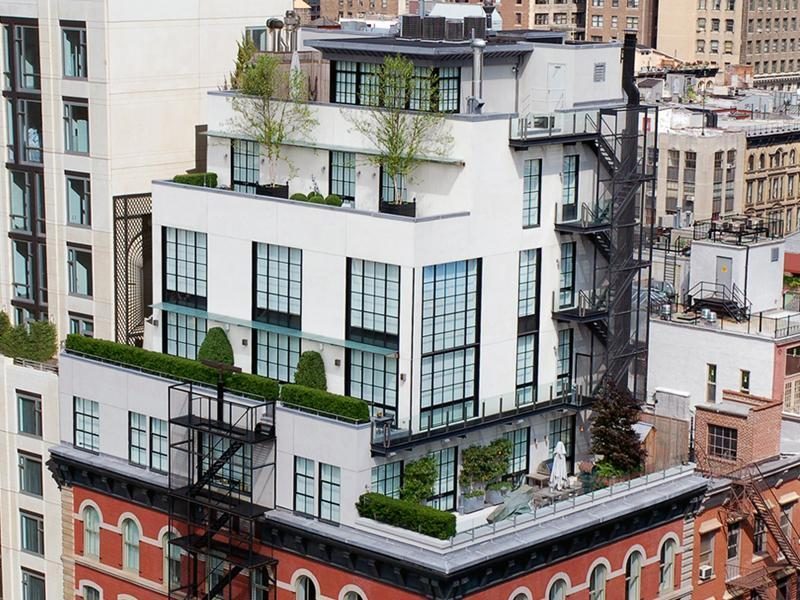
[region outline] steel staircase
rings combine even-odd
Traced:
[[[788,539],[771,509],[769,507],[760,490],[758,485],[763,479],[756,480],[752,477],[744,480],[739,484],[743,486],[744,493],[753,506],[757,515],[762,519],[767,530],[774,539],[781,552],[789,564],[795,569],[800,571],[800,557],[790,539]]]
[[[209,467],[197,480],[191,487],[191,493],[193,494],[198,492],[212,481],[214,477],[229,461],[233,457],[235,453],[243,447],[243,443],[236,440],[232,440],[229,446]]]
[[[211,600],[217,597],[233,580],[243,569],[241,566],[233,565],[231,567],[209,591],[204,595],[203,600]]]

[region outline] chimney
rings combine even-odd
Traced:
[[[624,43],[622,53],[622,87],[627,96],[627,106],[634,107],[640,105],[640,94],[635,82],[635,75],[636,44],[637,38],[636,33],[626,31],[624,37]]]
[[[486,17],[486,30],[488,31],[493,29],[492,24],[492,16],[495,10],[495,0],[483,0],[483,9],[485,13]]]
[[[473,38],[470,44],[473,52],[472,94],[468,100],[468,112],[474,114],[479,114],[484,104],[482,97],[483,87],[483,81],[484,49],[486,45],[486,41],[479,38]]]

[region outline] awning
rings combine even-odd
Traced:
[[[398,351],[393,349],[353,341],[332,338],[277,325],[257,321],[241,319],[217,314],[194,308],[164,302],[151,305],[153,309],[214,321],[231,325],[295,337],[316,342],[380,355],[388,357],[396,356]]]

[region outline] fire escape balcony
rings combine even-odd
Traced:
[[[556,299],[556,293],[553,294],[553,318],[558,321],[563,322],[583,323],[587,324],[593,322],[607,319],[609,308],[609,286],[587,290],[579,290],[574,304],[567,306],[560,306]]]

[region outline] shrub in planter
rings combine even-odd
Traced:
[[[294,379],[296,384],[308,387],[323,390],[327,389],[325,369],[323,360],[319,352],[313,351],[307,351],[302,353],[299,359],[297,368]]]
[[[471,513],[481,509],[484,507],[485,493],[483,489],[473,489],[462,494],[462,509],[464,513]]]
[[[337,395],[323,390],[306,387],[295,384],[284,384],[281,389],[281,400],[290,406],[295,406],[301,409],[306,408],[323,413],[328,413],[344,417],[360,423],[368,422],[370,418],[369,407],[365,401],[350,397]]]
[[[313,192],[308,195],[308,201],[313,203],[322,204],[326,204],[325,199],[321,194],[316,192]]]
[[[219,327],[213,327],[206,332],[206,336],[198,352],[197,358],[201,361],[211,361],[233,366],[234,360],[232,347],[224,330]]]
[[[297,192],[291,195],[290,198],[291,200],[302,201],[304,202],[309,200],[306,194]]]
[[[434,494],[434,485],[438,476],[438,467],[436,459],[429,456],[425,456],[415,461],[406,463],[403,474],[403,483],[400,493],[400,499],[408,501],[417,504],[421,504]]]
[[[41,362],[46,362],[54,356],[57,350],[57,333],[54,325],[47,321],[32,321],[28,323],[12,327],[7,315],[0,313],[0,353],[13,358],[21,358]]]
[[[486,501],[490,504],[500,504],[508,493],[512,490],[512,485],[509,481],[491,482],[486,488]]]
[[[210,187],[217,188],[217,173],[208,172],[206,173],[189,173],[176,175],[173,179],[174,182],[186,185],[190,185],[204,187]]]
[[[334,194],[329,194],[325,199],[325,203],[328,205],[335,206],[339,207],[342,206],[342,199],[338,195]]]
[[[360,516],[398,527],[442,540],[446,540],[456,535],[456,518],[454,514],[404,500],[399,500],[375,493],[364,493],[355,505]]]

